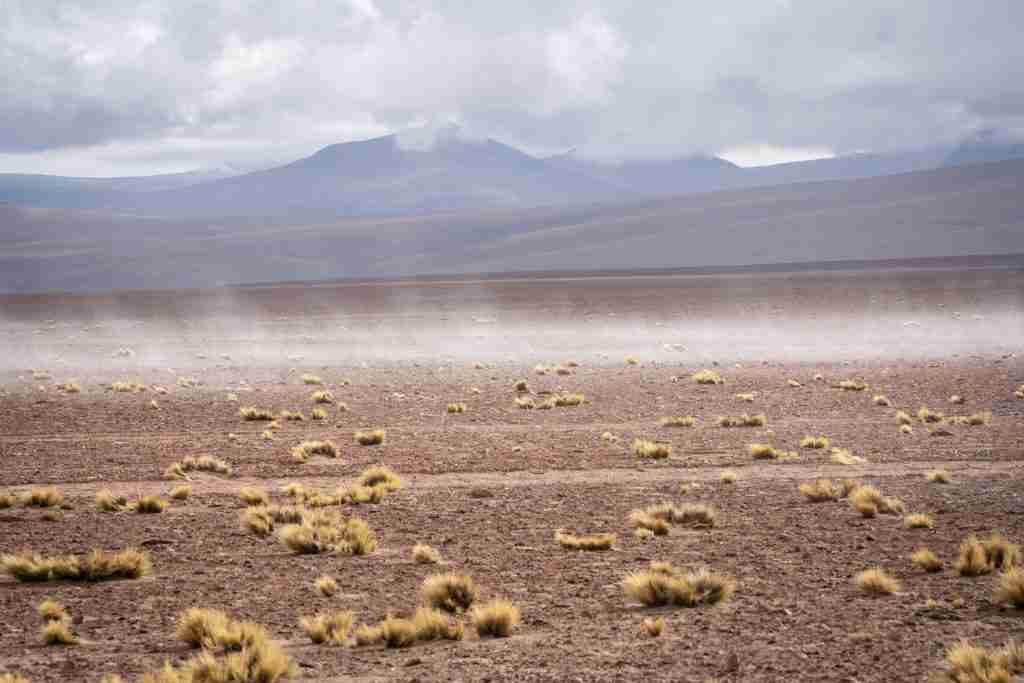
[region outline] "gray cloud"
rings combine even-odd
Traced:
[[[194,167],[222,160],[288,159],[325,145],[425,125],[462,124],[475,135],[489,135],[542,152],[574,147],[608,156],[662,156],[748,145],[878,151],[954,141],[982,128],[1024,133],[1024,4],[1014,0],[911,0],[907,2],[824,0],[765,0],[657,3],[556,1],[512,3],[468,3],[451,0],[321,0],[190,2],[183,0],[93,1],[5,0],[0,6],[0,155],[6,170],[19,159],[91,159],[104,167]]]

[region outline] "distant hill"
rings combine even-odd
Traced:
[[[298,220],[285,216],[250,219],[157,219],[70,209],[40,209],[0,205],[0,291],[81,290],[202,287],[231,283],[514,271],[603,270],[937,257],[1024,253],[1024,163],[1023,159],[862,179],[792,184],[638,201],[393,216]],[[331,148],[299,163],[296,179],[318,164],[340,168]],[[397,162],[386,150],[366,150],[382,169],[392,163],[405,164],[403,152]],[[493,148],[494,178],[506,172],[508,151]],[[473,167],[485,176],[487,164],[471,149]],[[533,160],[510,158],[532,169]]]

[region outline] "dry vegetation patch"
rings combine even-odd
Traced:
[[[377,547],[376,537],[364,520],[355,517],[346,519],[336,514],[316,514],[311,511],[304,514],[301,522],[285,525],[278,533],[279,541],[293,552],[300,555],[332,553],[357,556],[371,554]]]
[[[465,403],[458,402],[447,404],[446,409],[447,413],[452,414],[460,414],[466,412],[467,406]]]
[[[683,607],[693,607],[723,603],[731,599],[735,591],[736,583],[731,577],[705,569],[700,569],[693,571],[683,571],[666,562],[652,563],[650,569],[629,573],[621,583],[626,596],[648,607],[666,606]]]
[[[995,597],[995,602],[1009,604],[1018,609],[1024,609],[1024,568],[1018,567],[1010,567],[1003,572],[999,578],[996,590]]]
[[[335,400],[334,396],[330,391],[324,390],[320,390],[312,393],[310,399],[313,403],[320,404],[333,404]]]
[[[616,540],[615,534],[608,533],[588,535],[578,535],[562,530],[555,531],[555,540],[564,548],[576,550],[597,551],[608,550],[612,548]]]
[[[947,650],[944,669],[936,680],[942,683],[1011,683],[1016,675],[1024,673],[1024,644],[1011,641],[999,648],[987,649],[962,639]]]
[[[312,617],[302,617],[299,622],[302,629],[313,644],[346,644],[354,621],[354,613],[346,610],[319,612]]]
[[[478,590],[472,578],[467,575],[451,572],[440,574],[435,574],[425,579],[421,587],[421,594],[425,602],[432,607],[450,613],[462,613],[469,609],[478,597]]]
[[[664,459],[669,457],[672,452],[672,445],[638,438],[633,441],[632,449],[635,456],[639,458],[656,459]]]
[[[354,434],[354,439],[357,444],[364,446],[375,445],[379,445],[384,443],[386,437],[386,433],[384,429],[372,429],[374,430],[356,431]]]
[[[874,567],[860,572],[855,576],[854,581],[856,585],[861,591],[870,595],[889,595],[898,592],[901,588],[899,581],[892,577],[883,569],[879,567]]]
[[[29,507],[44,508],[59,506],[64,502],[64,495],[57,487],[50,486],[48,487],[33,489],[26,493],[22,500],[22,504]]]
[[[719,427],[762,427],[766,425],[767,419],[764,414],[754,415],[744,414],[740,416],[720,416],[716,419]]]
[[[720,385],[725,383],[725,380],[715,371],[707,369],[704,369],[692,375],[691,377],[695,383],[702,385]]]
[[[691,416],[669,416],[661,418],[659,422],[662,427],[692,427],[695,423],[695,418]]]
[[[440,552],[431,546],[421,543],[416,543],[412,550],[412,557],[414,561],[419,564],[439,564],[443,561]]]
[[[239,415],[246,421],[272,421],[275,419],[275,415],[273,411],[268,409],[251,406],[239,408]]]
[[[46,556],[29,551],[0,555],[0,562],[6,572],[19,581],[24,582],[40,582],[54,580],[83,581],[93,582],[116,579],[137,579],[151,572],[151,562],[147,552],[130,548],[119,552],[109,552],[96,549],[85,555],[64,555]]]
[[[829,438],[825,436],[806,436],[801,440],[800,445],[802,448],[813,449],[824,449],[829,448],[831,443]]]
[[[916,550],[911,556],[911,560],[914,565],[930,573],[935,573],[941,571],[944,566],[943,561],[929,549],[923,547]]]
[[[767,459],[771,460],[778,459],[790,459],[799,457],[796,452],[788,452],[776,448],[769,444],[753,443],[748,445],[748,451],[753,459]]]
[[[230,465],[223,460],[207,455],[196,456],[188,456],[166,468],[163,475],[165,479],[184,479],[189,472],[197,471],[223,475],[230,475],[232,470]]]
[[[473,607],[469,614],[470,620],[480,637],[509,637],[513,628],[520,622],[520,610],[510,601],[500,598]]]
[[[299,462],[306,462],[310,457],[318,455],[323,457],[336,458],[339,456],[339,451],[336,445],[332,442],[328,440],[324,441],[318,440],[309,440],[301,443],[291,449],[291,455],[293,459]]]

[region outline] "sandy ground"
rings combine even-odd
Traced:
[[[0,551],[79,552],[141,545],[151,551],[155,572],[147,579],[96,584],[22,584],[0,577],[0,670],[21,671],[35,681],[98,680],[103,673],[137,674],[191,655],[173,636],[174,617],[187,606],[214,606],[267,625],[299,665],[302,680],[471,680],[918,681],[940,668],[944,649],[961,637],[993,645],[1024,634],[1024,613],[993,602],[995,575],[963,579],[950,568],[963,538],[996,530],[1024,542],[1024,402],[1012,394],[1024,381],[1020,346],[1021,274],[967,272],[744,278],[713,287],[713,278],[443,285],[400,295],[385,286],[267,289],[225,302],[220,294],[188,294],[177,309],[153,304],[173,300],[145,292],[116,299],[33,298],[4,301],[6,356],[0,373],[0,492],[56,484],[69,501],[61,522],[44,521],[43,511],[19,506],[0,511]],[[507,596],[521,607],[524,619],[511,638],[423,644],[400,649],[312,646],[297,627],[298,617],[329,608],[352,609],[361,623],[414,610],[420,582],[438,568],[413,563],[409,551],[419,541],[439,548],[449,569],[472,574],[486,597]],[[368,521],[381,543],[369,557],[294,556],[275,539],[259,539],[240,527],[242,485],[277,488],[293,481],[330,492],[379,461],[401,473],[406,486],[379,504],[341,508]],[[619,582],[654,559],[728,573],[739,582],[734,600],[716,608],[648,609],[628,601]],[[131,497],[170,490],[161,471],[180,457],[207,453],[233,466],[232,476],[192,475],[193,496],[158,515],[98,512],[92,498],[100,487]],[[810,504],[796,487],[822,476],[868,482],[936,520],[934,529],[905,529],[899,517],[861,518],[846,501]],[[626,521],[630,510],[660,501],[709,503],[720,511],[720,524],[710,531],[674,528],[670,536],[639,541]],[[950,427],[951,436],[931,436],[925,424],[901,435],[894,412],[923,406],[952,415],[991,412],[991,425]],[[35,605],[47,596],[63,602],[76,619],[79,647],[43,647]],[[564,390],[585,393],[586,405],[541,411],[516,409],[516,379],[526,379],[536,400]],[[613,551],[589,553],[564,550],[552,538],[557,528],[618,534]],[[305,422],[286,422],[271,442],[260,437],[266,424],[240,420],[239,405],[304,411]],[[902,580],[900,593],[877,599],[858,593],[852,575],[877,564]],[[302,373],[315,373],[348,411],[329,406],[327,421],[310,421],[312,387],[301,384]],[[804,435],[822,435],[866,460],[852,467],[832,464],[827,453],[798,447]],[[340,446],[340,458],[293,462],[288,449],[312,437],[331,439]],[[674,452],[664,461],[638,461],[629,448],[636,437],[669,442]],[[946,571],[926,575],[908,561],[919,546],[928,546],[947,562]],[[800,456],[786,461],[753,461],[747,444],[771,442]],[[766,414],[765,428],[718,428],[717,415]],[[362,448],[353,442],[354,429],[385,427],[386,444]],[[657,640],[640,634],[640,621],[654,613],[666,617],[667,631]],[[700,387],[689,376],[715,362],[726,384]],[[571,375],[535,374],[534,365],[578,361]],[[323,573],[336,577],[341,590],[328,599],[311,585]],[[143,393],[114,393],[108,384],[129,379],[148,385]],[[693,428],[660,427],[666,415],[694,415]],[[929,483],[924,473],[940,466],[952,472],[951,485]],[[863,393],[833,387],[848,377],[868,383]],[[74,378],[82,393],[62,394],[56,385]],[[468,404],[463,415],[444,412],[453,400]],[[876,392],[890,397],[891,408],[872,404]],[[738,475],[733,485],[718,479],[727,467]],[[178,386],[178,377],[195,377],[197,387]]]

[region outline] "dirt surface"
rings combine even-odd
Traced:
[[[945,648],[962,637],[993,645],[1024,634],[1024,612],[994,603],[995,574],[965,579],[950,569],[965,536],[1000,530],[1016,543],[1024,541],[1024,402],[1013,395],[1024,379],[1018,328],[991,330],[991,344],[972,337],[970,353],[905,355],[906,335],[924,335],[917,327],[890,326],[895,354],[845,352],[829,362],[795,353],[762,361],[737,327],[736,346],[665,351],[666,337],[650,332],[662,318],[693,326],[672,301],[710,301],[711,294],[677,283],[663,285],[656,303],[611,287],[616,317],[648,320],[632,338],[579,335],[563,355],[524,352],[480,361],[472,333],[455,338],[446,359],[427,363],[419,353],[354,363],[351,343],[341,351],[346,363],[287,357],[324,340],[303,338],[324,321],[315,315],[271,338],[232,331],[212,340],[139,336],[132,345],[110,334],[113,318],[69,317],[68,301],[35,300],[37,321],[9,322],[4,330],[12,350],[0,377],[0,493],[56,484],[69,503],[60,521],[45,521],[43,510],[17,506],[0,511],[0,553],[23,549],[55,554],[142,545],[153,555],[154,574],[138,582],[21,584],[0,576],[0,670],[20,671],[35,681],[98,681],[104,672],[135,676],[192,654],[173,637],[175,615],[191,605],[217,607],[266,625],[298,663],[302,680],[731,681],[916,681],[939,669]],[[298,618],[328,608],[354,610],[360,623],[414,611],[421,581],[439,568],[414,563],[409,553],[417,541],[438,547],[448,568],[473,575],[485,597],[506,596],[522,608],[523,620],[511,638],[429,643],[398,649],[314,646],[300,632]],[[276,538],[259,539],[241,527],[241,486],[265,485],[280,503],[288,481],[331,492],[379,461],[401,473],[406,485],[376,505],[342,506],[344,512],[367,520],[381,547],[368,557],[292,555]],[[891,282],[861,280],[862,311],[848,291],[828,317],[851,316],[844,330],[905,317],[904,310],[887,309],[871,317],[870,291],[928,306],[954,298],[970,320],[969,298],[988,316],[1014,315],[1020,276],[956,275],[963,287],[950,294],[939,275],[907,289]],[[716,608],[645,609],[625,598],[620,580],[654,559],[727,573],[739,582],[734,599]],[[130,497],[170,490],[162,470],[185,455],[214,454],[233,465],[231,476],[192,475],[193,496],[156,515],[99,512],[92,499],[101,487]],[[845,501],[812,504],[799,495],[798,484],[825,476],[869,483],[935,519],[934,529],[906,529],[897,515],[864,519]],[[669,537],[636,539],[626,519],[632,509],[661,501],[709,503],[719,509],[719,526],[708,531],[674,527]],[[65,648],[42,646],[35,606],[47,596],[67,605],[83,643]],[[900,434],[894,412],[925,407],[951,415],[991,412],[987,426],[949,426],[950,436],[936,436],[916,420],[911,434]],[[745,289],[751,307],[795,307],[814,279]],[[558,528],[618,534],[613,551],[589,553],[562,549],[552,538]],[[865,597],[853,584],[854,573],[879,564],[903,582],[899,593],[880,598]],[[535,401],[566,390],[585,394],[585,405],[534,411],[515,408],[517,379],[525,379]],[[267,423],[242,421],[240,405],[305,412],[303,422],[284,422],[272,441],[261,437]],[[850,467],[831,463],[828,452],[799,448],[805,435],[824,435],[866,461]],[[340,458],[294,462],[288,451],[305,439],[331,439],[340,447]],[[639,461],[630,449],[636,437],[671,443],[673,455],[662,461]],[[947,562],[945,571],[928,575],[910,564],[909,554],[926,545]],[[278,361],[219,357],[243,339],[251,349],[271,343]],[[781,461],[752,460],[749,443],[772,443],[799,456]],[[327,405],[328,420],[313,422],[311,393],[322,387],[348,408]],[[766,427],[721,428],[718,415],[766,414]],[[552,326],[572,319],[572,289],[548,284],[562,311]],[[522,304],[496,308],[499,322],[508,309],[543,338],[542,313],[527,317]],[[384,445],[357,446],[352,432],[370,427],[387,429]],[[829,308],[824,301],[779,319],[800,326]],[[639,622],[656,613],[668,621],[660,639],[642,635]],[[712,366],[726,379],[724,386],[698,386],[689,375]],[[324,573],[337,578],[339,593],[319,596],[312,582]],[[578,361],[569,374],[535,374],[534,365]],[[136,380],[148,388],[140,393],[113,393],[110,382]],[[691,428],[662,428],[660,417],[695,415]],[[182,318],[150,312],[144,324],[180,325]],[[928,483],[926,471],[948,468],[952,484]],[[352,320],[344,301],[321,315]],[[863,392],[833,386],[846,378],[869,384]],[[318,374],[325,387],[303,385],[302,373]],[[56,386],[74,378],[82,392],[62,393]],[[243,328],[249,332],[276,319],[265,314]],[[732,325],[740,302],[723,298]],[[458,400],[467,412],[448,415],[445,405]],[[111,357],[118,347],[138,348],[134,356]],[[874,394],[887,394],[893,406],[873,405]],[[727,467],[738,475],[733,485],[719,480]],[[368,287],[371,301],[396,296]],[[460,321],[481,313],[475,309],[457,309]],[[592,301],[576,300],[581,321]],[[179,386],[178,377],[194,377],[197,386]]]

